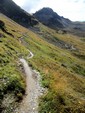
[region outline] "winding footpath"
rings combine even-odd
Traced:
[[[27,62],[24,58],[21,58],[20,61],[22,63],[26,77],[26,94],[23,100],[20,104],[19,108],[15,110],[17,111],[14,112],[19,113],[38,113],[38,101],[39,97],[43,94],[44,90],[41,86],[40,84],[40,80],[41,78],[39,72],[35,71],[37,70],[32,70],[29,66]],[[33,57],[34,56],[32,52],[28,50],[30,53],[27,57],[29,59]]]

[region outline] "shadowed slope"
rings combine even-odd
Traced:
[[[18,6],[11,0],[0,0],[0,12],[4,14],[18,23],[26,27],[32,26],[38,24],[38,21],[32,16],[26,12]]]

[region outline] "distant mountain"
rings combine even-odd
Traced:
[[[26,12],[18,6],[11,0],[0,0],[0,12],[4,14],[15,21],[22,25],[26,27],[32,26],[37,24],[38,22],[35,18]]]
[[[67,32],[75,35],[85,37],[85,22],[72,22],[72,21],[61,16],[60,16],[50,8],[44,8],[38,11],[34,14],[32,15],[28,13],[22,9],[11,0],[0,0],[0,13],[1,13],[7,16],[21,25],[25,26],[23,27],[27,27],[27,28],[32,26],[32,27],[37,24],[39,24],[39,21],[45,25],[51,28],[56,30],[57,32],[61,33],[65,32],[63,33],[67,33]]]
[[[44,8],[38,11],[34,14],[33,14],[35,18],[36,18],[42,23],[47,26],[56,30],[60,33],[63,33],[63,30],[66,34],[66,32],[79,36],[85,37],[85,22],[73,22],[70,20],[61,16],[60,16],[50,8]]]
[[[64,28],[68,26],[70,23],[71,25],[71,21],[70,20],[60,16],[50,8],[44,8],[40,10],[35,13],[34,16],[42,23],[50,27],[55,29],[58,28]]]

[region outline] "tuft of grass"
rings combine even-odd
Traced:
[[[80,65],[77,64],[73,66],[72,69],[77,73],[81,75],[84,75],[85,77],[85,68],[80,66]]]

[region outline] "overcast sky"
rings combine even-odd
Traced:
[[[85,0],[12,0],[14,1],[20,6],[28,12],[30,13],[34,13],[36,11],[44,7],[49,7],[51,8],[61,16],[65,16],[63,17],[68,18],[73,21],[85,21]]]

